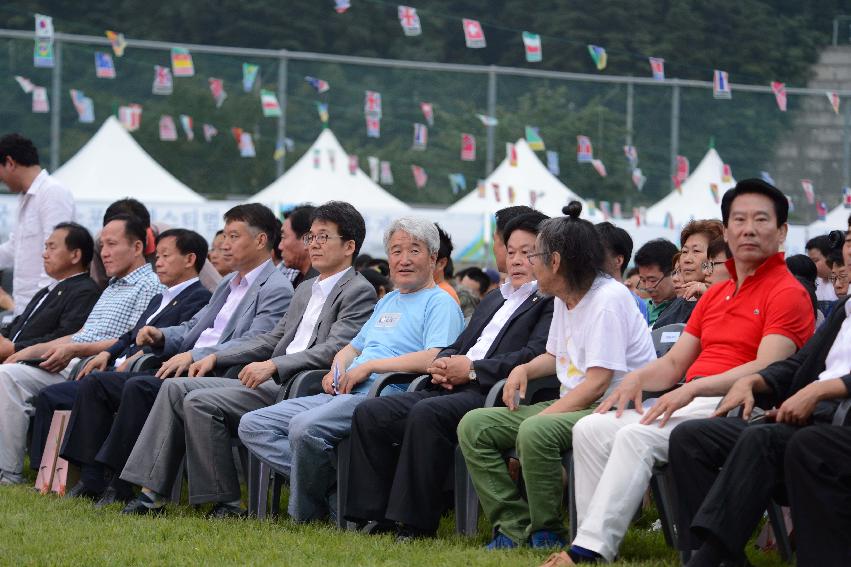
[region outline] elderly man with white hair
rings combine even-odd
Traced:
[[[323,394],[285,400],[275,405],[245,414],[240,421],[239,436],[245,446],[275,470],[288,476],[290,480],[289,514],[297,521],[303,522],[325,518],[334,512],[328,505],[335,481],[333,452],[340,441],[350,434],[353,410],[363,401],[378,372],[404,372],[421,370],[445,346],[452,344],[464,326],[463,316],[455,300],[434,284],[433,276],[439,244],[439,236],[433,222],[411,217],[403,217],[393,222],[385,232],[384,243],[390,267],[390,277],[396,289],[378,302],[372,315],[354,339],[335,355],[331,370],[323,379]],[[367,372],[357,369],[368,360],[393,360]]]

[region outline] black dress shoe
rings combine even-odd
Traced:
[[[128,496],[120,495],[118,491],[113,487],[111,486],[106,489],[101,497],[94,505],[94,509],[100,509],[118,502],[125,504],[132,500],[132,496]]]
[[[88,498],[94,500],[98,499],[101,495],[101,493],[90,490],[82,481],[78,481],[71,489],[66,492],[66,497],[75,498]]]
[[[214,519],[237,518],[242,518],[247,516],[247,511],[240,507],[225,503],[217,503],[214,507],[208,514],[208,518]]]
[[[138,497],[132,500],[126,505],[122,511],[122,514],[133,515],[161,514],[165,509],[164,504],[153,508],[145,504],[150,504],[151,500],[141,493]]]

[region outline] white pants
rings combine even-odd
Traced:
[[[23,470],[26,436],[30,417],[36,411],[31,401],[44,387],[64,381],[77,359],[74,359],[61,373],[51,373],[36,367],[19,364],[0,364],[0,470],[20,474]]]
[[[579,527],[574,544],[598,553],[608,561],[613,561],[630,523],[647,489],[655,464],[667,463],[669,438],[672,430],[682,422],[711,416],[720,401],[721,397],[704,397],[696,399],[676,412],[664,427],[659,427],[658,422],[648,425],[639,424],[642,415],[633,410],[626,410],[619,419],[614,411],[603,414],[593,414],[580,419],[573,430],[573,450],[576,503]]]

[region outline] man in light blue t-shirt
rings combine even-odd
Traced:
[[[332,369],[323,379],[322,386],[325,393],[282,401],[275,405],[245,414],[240,421],[239,436],[246,447],[274,469],[290,477],[289,514],[298,522],[324,518],[334,511],[329,506],[329,495],[336,480],[333,453],[337,444],[350,433],[352,415],[356,406],[363,401],[377,373],[418,371],[432,360],[440,349],[454,342],[464,326],[463,316],[455,300],[434,284],[433,275],[440,237],[432,222],[404,216],[392,223],[385,233],[384,242],[390,268],[390,277],[396,289],[378,302],[372,315],[355,338],[334,357]]]

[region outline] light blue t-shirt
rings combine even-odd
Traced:
[[[402,294],[397,290],[388,294],[377,303],[370,318],[351,342],[351,346],[360,352],[348,368],[353,368],[366,361],[394,357],[413,352],[448,346],[453,343],[464,327],[463,315],[456,301],[439,287],[435,286],[414,293]],[[377,375],[373,373],[368,379],[354,388],[352,394],[366,393]]]

